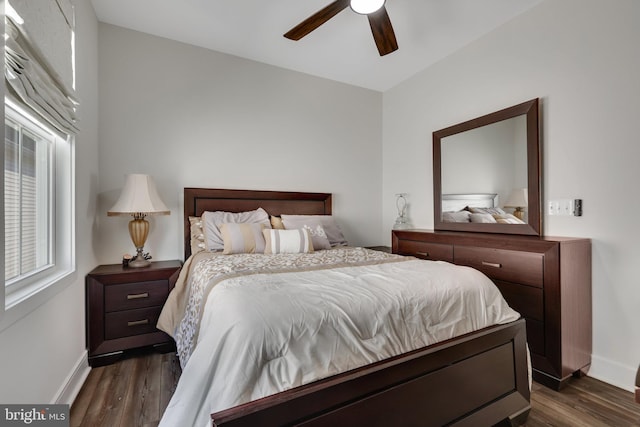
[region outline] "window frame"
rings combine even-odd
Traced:
[[[8,311],[56,284],[62,282],[75,271],[75,142],[73,136],[64,136],[30,114],[10,99],[5,98],[5,121],[9,120],[23,126],[31,132],[40,135],[44,134],[51,137],[52,143],[50,154],[50,178],[49,187],[50,196],[49,263],[45,266],[30,274],[26,274],[16,280],[9,281],[3,285],[4,299],[4,311]],[[30,127],[35,126],[37,130]]]

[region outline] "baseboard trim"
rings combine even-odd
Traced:
[[[592,355],[592,363],[588,373],[589,376],[633,393],[635,391],[635,387],[634,383],[638,367],[634,367],[626,366],[612,360]]]
[[[57,404],[65,404],[72,405],[79,392],[91,370],[88,364],[87,357],[88,355],[86,349],[76,363],[74,368],[67,377],[65,381],[58,391],[53,401]]]

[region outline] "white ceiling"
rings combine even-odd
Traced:
[[[285,32],[334,0],[92,0],[98,19],[103,22],[321,77],[379,91],[385,91],[541,2],[543,0],[387,0],[386,5],[400,49],[382,58],[378,54],[366,16],[358,15],[347,8],[300,41],[292,41],[282,37]]]

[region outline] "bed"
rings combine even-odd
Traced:
[[[228,289],[249,292],[237,283],[249,283],[244,276],[223,279],[213,290],[224,289],[206,302],[217,307],[203,317],[200,333],[201,338],[186,365],[177,388],[160,425],[201,425],[203,412],[214,407],[202,425],[225,426],[278,426],[293,425],[316,426],[333,425],[472,426],[521,424],[530,410],[528,366],[524,320],[510,315],[508,322],[484,327],[425,345],[365,363],[358,361],[356,365],[327,375],[300,381],[280,391],[247,396],[237,404],[217,404],[201,397],[210,393],[209,384],[217,378],[221,392],[217,395],[222,401],[226,398],[224,390],[235,390],[243,375],[230,377],[232,369],[213,356],[219,349],[214,347],[200,351],[211,336],[228,334],[221,324],[207,328],[205,319],[217,315],[219,319],[225,318],[226,303],[216,305],[209,300]],[[263,207],[273,217],[287,214],[306,215],[331,215],[331,194],[289,192],[184,188],[185,275],[198,256],[218,261],[205,253],[191,257],[191,218],[200,216],[206,211],[243,212]],[[395,259],[386,257],[410,258],[378,253],[362,248],[336,248],[336,252],[351,255],[351,250],[375,261],[356,266],[339,264],[339,268],[303,273],[313,275],[359,276],[360,270],[352,274],[350,269],[365,268],[367,277],[380,278],[382,270],[402,268],[451,268],[445,263],[433,263],[411,259]],[[251,317],[267,304],[258,301],[254,306],[248,305],[247,318]],[[237,351],[237,365],[244,364],[249,371],[253,366],[242,358],[247,351]],[[207,359],[209,352],[217,365],[199,368]],[[253,285],[268,276],[261,273],[251,277]],[[311,320],[313,305],[304,309]],[[225,383],[227,373],[230,379]]]
[[[500,208],[498,203],[499,195],[494,193],[470,193],[468,194],[443,194],[441,203],[442,213],[442,221],[449,223],[456,222],[468,223],[470,222],[477,223],[526,224],[523,220],[507,212]]]

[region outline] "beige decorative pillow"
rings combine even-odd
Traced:
[[[220,225],[220,229],[224,244],[223,254],[254,253],[263,253],[265,249],[265,240],[262,231],[265,225],[258,223],[224,223]]]
[[[307,229],[302,229],[285,230],[279,229],[264,229],[262,232],[265,239],[265,254],[292,253],[310,253],[315,251],[312,243],[311,237]]]
[[[201,217],[197,217],[189,216],[190,228],[190,240],[191,254],[193,255],[206,249],[205,244],[205,240],[203,226]]]
[[[285,229],[285,227],[283,223],[282,218],[276,216],[272,216],[270,217],[271,227],[274,229]]]

